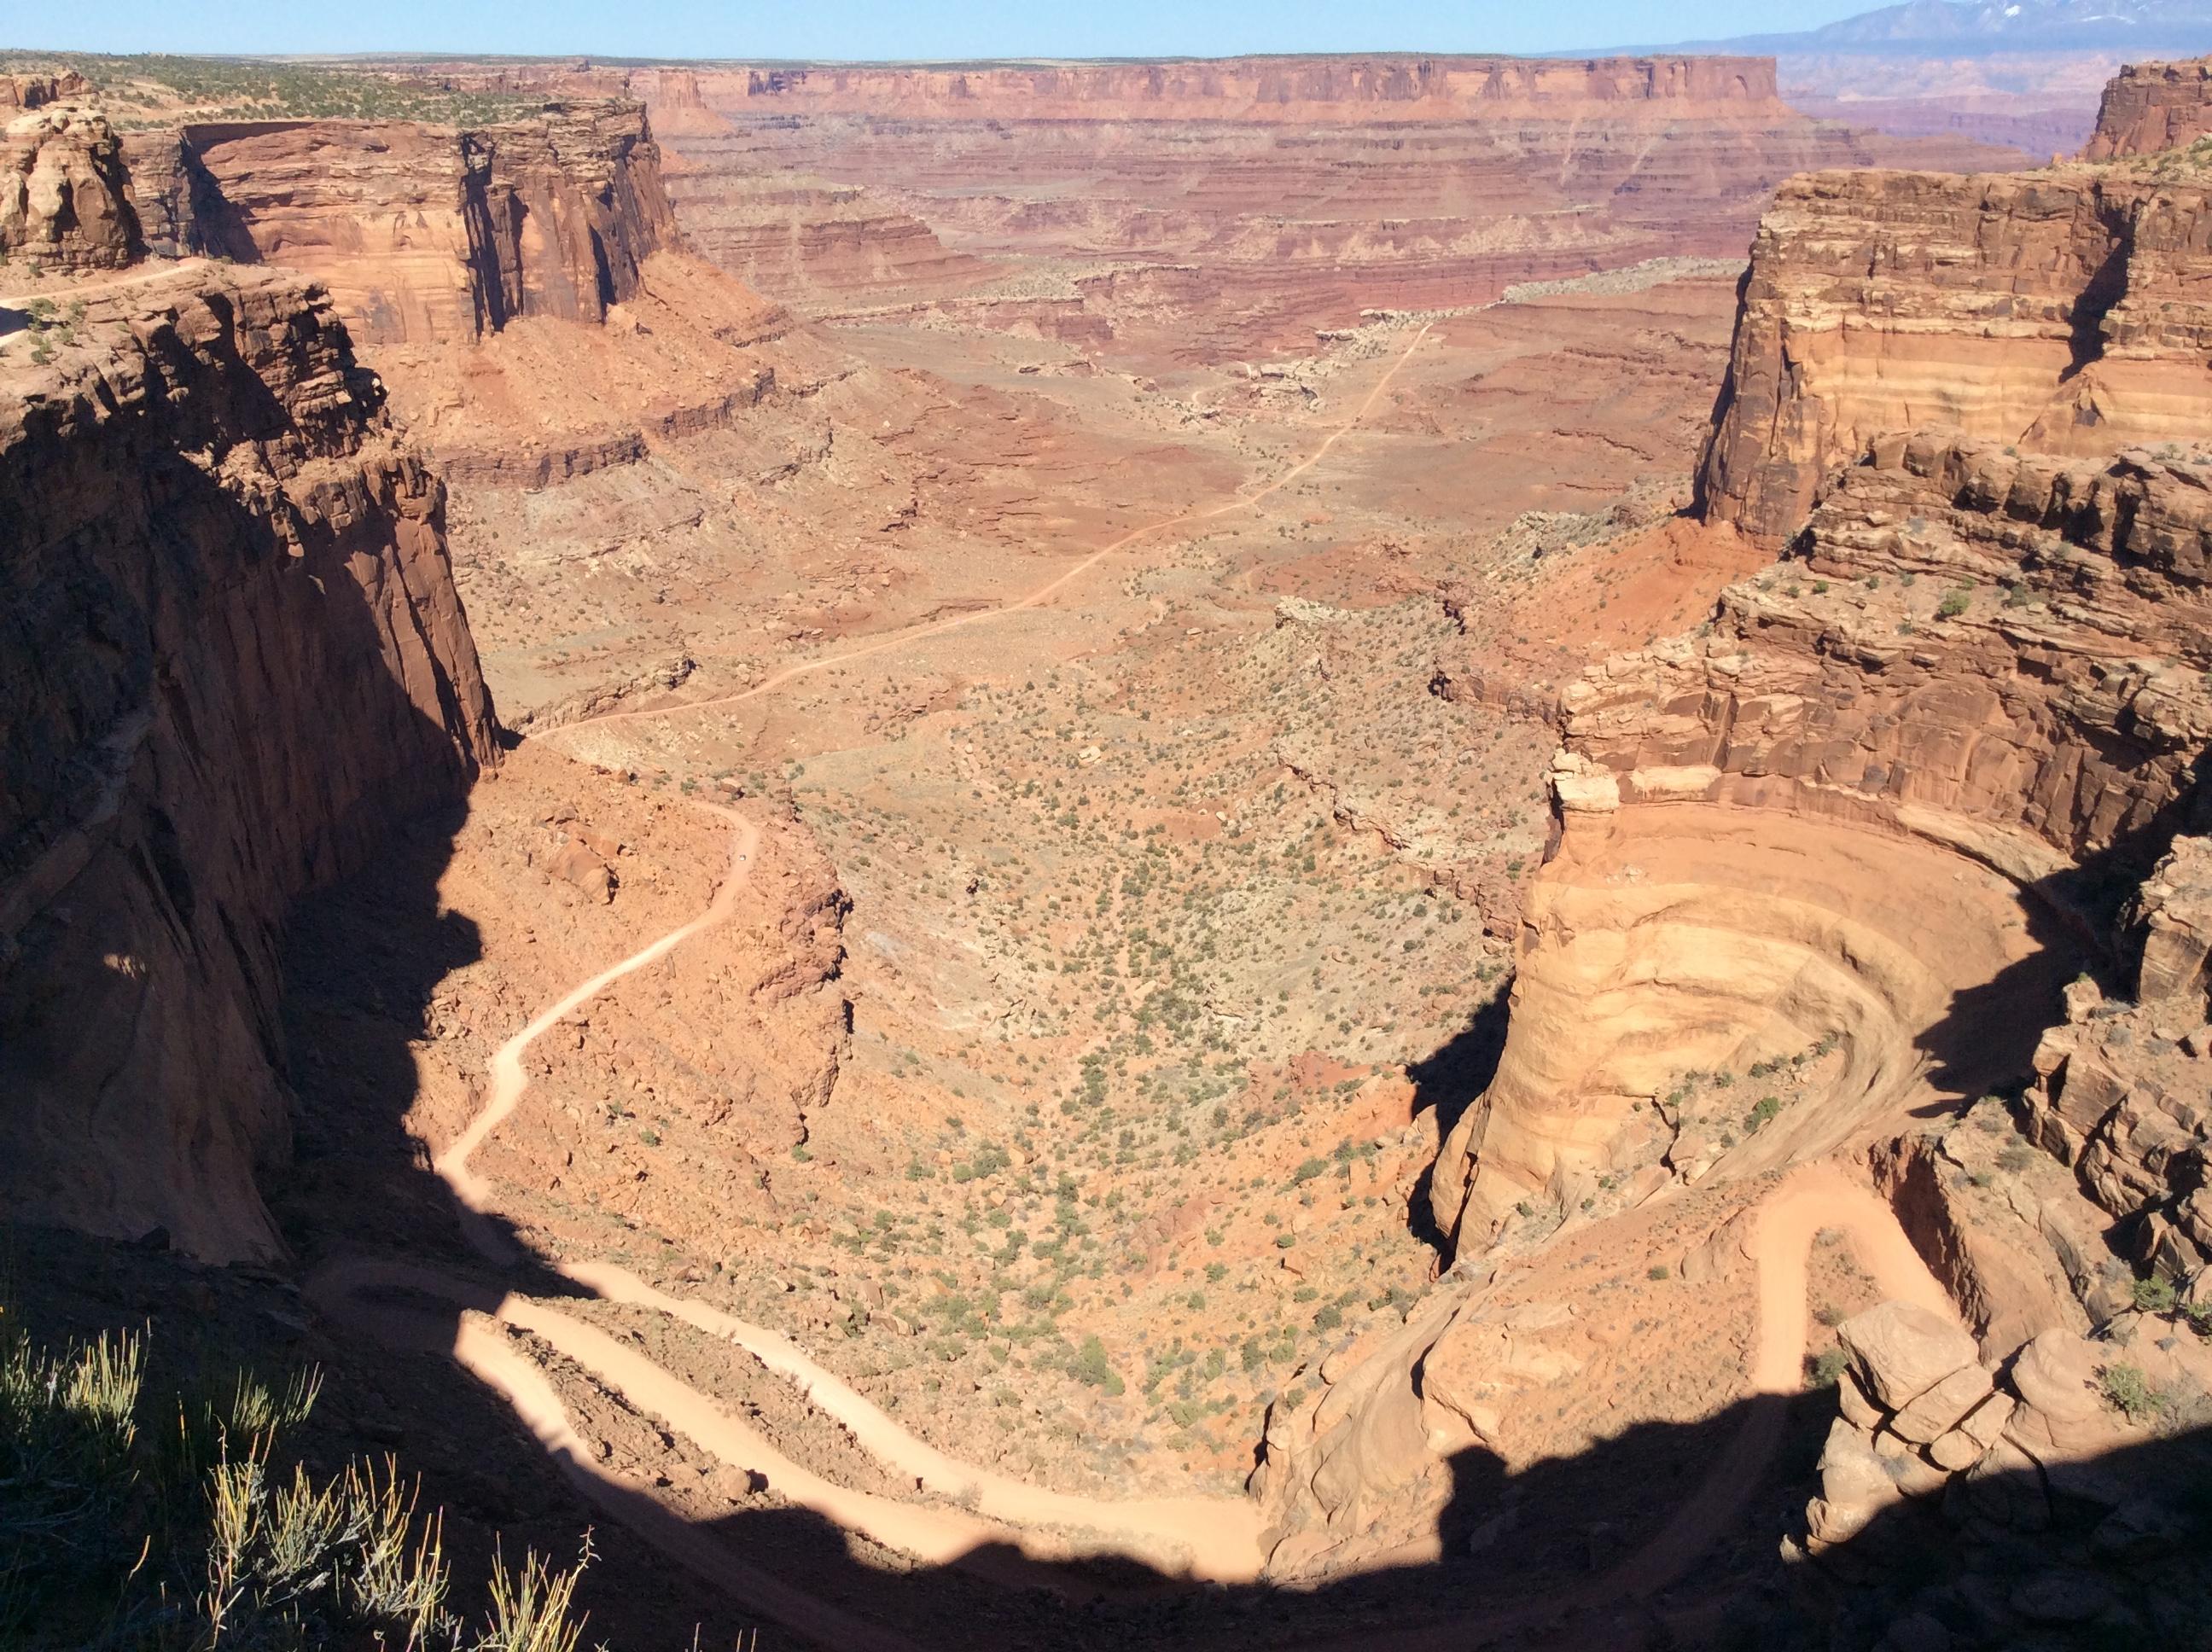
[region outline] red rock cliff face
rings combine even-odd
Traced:
[[[1238,119],[1299,125],[1330,120],[1461,120],[1586,103],[1767,113],[1781,110],[1772,58],[1682,57],[1546,60],[1466,57],[1332,57],[1235,58],[1134,64],[1009,64],[945,69],[833,65],[768,66],[700,71],[696,84],[706,103],[791,112],[938,115],[951,118]]]
[[[2076,867],[2139,878],[2185,820],[2212,726],[2212,479],[2203,454],[2069,461],[1936,433],[1884,438],[1823,499],[1790,560],[1727,592],[1707,632],[1613,660],[1569,690],[1558,779],[1563,840],[1530,891],[1507,1043],[1492,1090],[1446,1146],[1433,1181],[1439,1222],[1482,1238],[1520,1200],[1569,1198],[1583,1176],[1626,1175],[1660,1154],[1677,1172],[1751,1174],[1834,1145],[1900,1102],[1932,1066],[1945,1093],[2017,1075],[2026,1048],[2004,1052],[2008,1017],[2033,1025],[2054,1007],[2067,914],[2094,907]],[[1662,1103],[1679,1073],[1799,1060],[1816,1045],[1832,1064],[1775,1120],[1725,1146]]]
[[[2182,146],[2212,132],[2212,58],[2179,62],[2128,64],[2105,88],[2094,131],[2083,152],[2084,158],[2093,161],[2150,154]]]
[[[93,290],[75,342],[42,369],[19,347],[0,357],[0,1194],[12,1215],[132,1236],[161,1225],[182,1245],[210,1257],[264,1254],[275,1246],[254,1175],[284,1158],[289,1133],[278,1060],[276,931],[290,897],[362,864],[409,812],[457,796],[494,752],[494,716],[446,556],[441,484],[392,439],[327,298],[295,278],[198,269]]]
[[[143,250],[138,225],[129,203],[121,146],[102,114],[33,94],[33,112],[16,115],[0,131],[0,258],[19,258],[48,269],[70,270],[123,267]]]
[[[2087,457],[2132,442],[2193,440],[2212,408],[2212,388],[2203,366],[2212,322],[2197,281],[2212,236],[2204,188],[2079,170],[1980,177],[1875,172],[1824,173],[1789,180],[1760,223],[1744,288],[1729,376],[1698,481],[1704,512],[1776,544],[1799,525],[1823,477],[1882,431],[1934,423],[2039,452]]]
[[[304,270],[325,284],[349,330],[365,344],[468,342],[526,314],[593,321],[636,290],[644,258],[676,238],[655,145],[636,104],[580,100],[552,102],[538,117],[463,132],[402,122],[293,121],[188,127],[173,137],[134,137],[131,147],[136,196],[158,250],[203,251]]]

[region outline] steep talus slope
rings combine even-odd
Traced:
[[[2172,149],[2212,133],[2212,58],[2128,64],[2106,86],[2094,131],[2082,154],[2089,161],[2104,161]]]
[[[0,686],[0,1143],[7,1202],[14,1214],[134,1236],[156,1226],[203,1254],[252,1254],[273,1244],[253,1173],[283,1158],[289,1134],[276,1057],[277,925],[290,897],[362,864],[410,811],[457,797],[495,750],[493,714],[446,556],[442,486],[392,436],[326,296],[295,278],[196,265],[85,289],[82,312],[51,366],[36,365],[19,338],[0,360],[0,545],[5,545]]]
[[[615,100],[552,100],[539,114],[494,126],[457,131],[401,121],[283,121],[186,126],[173,133],[135,134],[129,146],[138,210],[157,252],[200,252],[302,270],[328,286],[348,326],[364,344],[471,341],[526,314],[594,321],[639,288],[645,258],[675,239],[672,217],[659,181],[659,156],[638,106]]]
[[[2209,406],[2203,372],[2208,318],[2194,278],[2212,244],[2206,189],[2189,182],[2073,167],[2038,173],[1973,177],[1869,171],[1823,173],[1788,181],[1759,224],[1717,421],[1698,477],[1704,512],[1774,543],[1801,522],[1822,478],[1881,432],[1935,423],[2046,452],[2093,457],[2134,442],[2192,440]]]

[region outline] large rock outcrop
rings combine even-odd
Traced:
[[[1788,181],[1761,222],[1747,275],[1729,374],[1698,479],[1703,512],[1775,544],[1797,527],[1824,477],[1881,432],[1938,423],[2039,452],[2094,457],[2131,443],[2194,440],[2212,407],[2203,366],[2212,324],[2192,275],[2212,253],[2212,217],[2203,187],[2075,167],[2038,173],[1978,176],[1859,171],[1820,173]]]
[[[615,100],[554,100],[536,116],[462,131],[399,121],[279,121],[188,126],[173,134],[134,135],[130,146],[135,194],[157,251],[203,252],[300,270],[325,284],[349,328],[363,345],[469,342],[526,314],[594,321],[637,290],[645,258],[675,239],[673,218],[660,181],[659,153],[639,105]]]
[[[101,113],[33,94],[29,112],[14,116],[0,131],[0,263],[15,258],[50,270],[123,268],[143,251],[137,222],[129,202],[121,144]]]
[[[2212,133],[2212,58],[2174,62],[2124,64],[2103,91],[2095,128],[2083,152],[2085,160],[2101,161],[2155,153],[2179,147]]]
[[[1563,1198],[1577,1178],[1616,1172],[1638,1154],[1693,1158],[1676,1090],[1686,1070],[1750,1072],[1820,1051],[1815,1078],[1732,1142],[1716,1164],[1741,1174],[1837,1144],[1900,1102],[1932,1064],[1954,1094],[2021,1073],[2036,1029],[2054,1012],[2060,957],[2095,930],[2097,891],[2130,871],[2138,878],[2185,820],[2211,728],[2211,480],[2200,455],[2066,462],[1937,433],[1884,439],[1821,501],[1790,561],[1727,592],[1705,632],[1610,662],[1566,693],[1559,847],[1530,891],[1507,1044],[1495,1083],[1446,1145],[1433,1182],[1439,1223],[1480,1236],[1519,1200]]]
[[[292,896],[365,863],[409,812],[457,797],[495,751],[493,714],[446,555],[441,483],[392,438],[327,296],[297,278],[198,266],[90,289],[56,360],[37,366],[20,339],[0,357],[0,1193],[12,1216],[135,1236],[156,1228],[207,1256],[265,1254],[276,1242],[254,1184],[256,1169],[282,1163],[289,1139],[277,1013],[277,928]]]

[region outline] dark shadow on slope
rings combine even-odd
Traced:
[[[1407,1073],[1414,1086],[1414,1108],[1436,1108],[1440,1134],[1449,1134],[1469,1105],[1488,1087],[1496,1072],[1506,1036],[1510,981],[1506,981],[1493,997],[1480,1007],[1452,1037],[1428,1055],[1407,1066]]]
[[[1439,1144],[1448,1138],[1470,1106],[1488,1089],[1496,1072],[1506,1039],[1510,981],[1509,977],[1448,1042],[1407,1069],[1414,1088],[1413,1109],[1435,1108]],[[1430,1191],[1436,1167],[1433,1159],[1419,1175],[1407,1203],[1407,1222],[1414,1236],[1448,1262],[1454,1250],[1453,1240],[1437,1224],[1431,1209]]]
[[[2022,910],[2035,951],[1984,985],[1955,994],[1944,1017],[1923,1030],[1916,1042],[1931,1059],[1930,1079],[1940,1087],[1964,1098],[2015,1088],[2033,1077],[2033,1054],[2045,1029],[2063,1020],[2063,991],[2067,983],[2085,971],[2097,978],[2109,995],[2133,998],[2134,942],[2124,937],[2126,903],[2179,833],[2204,831],[2212,820],[2212,789],[2205,784],[2210,756],[2199,756],[2173,799],[2155,815],[2071,866],[2023,887]],[[2149,768],[2156,753],[2138,750],[2096,752],[2097,759],[2124,773]]]

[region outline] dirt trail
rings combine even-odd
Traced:
[[[881,638],[868,644],[787,667],[747,689],[689,702],[605,713],[551,730],[538,738],[553,738],[568,731],[735,705],[775,691],[799,677],[978,623],[1041,606],[1063,588],[1110,556],[1146,536],[1210,521],[1256,506],[1312,469],[1346,435],[1366,419],[1393,380],[1428,335],[1433,323],[1424,323],[1357,409],[1333,429],[1309,456],[1266,484],[1218,506],[1144,524],[1104,545],[1035,591],[1004,606],[982,609]]]
[[[783,1335],[659,1289],[611,1263],[552,1262],[556,1272],[603,1299],[654,1309],[728,1341],[798,1391],[884,1467],[963,1508],[901,1501],[836,1485],[797,1464],[713,1400],[600,1329],[536,1302],[411,1265],[343,1258],[319,1272],[309,1290],[325,1312],[393,1343],[447,1337],[453,1357],[501,1394],[583,1494],[702,1576],[795,1631],[836,1646],[889,1652],[912,1643],[765,1574],[716,1535],[678,1516],[654,1497],[648,1482],[599,1466],[575,1432],[556,1391],[538,1367],[477,1321],[398,1308],[380,1298],[395,1291],[428,1296],[532,1332],[718,1459],[839,1525],[933,1564],[963,1564],[1010,1584],[1053,1582],[1036,1570],[1103,1552],[1132,1556],[1161,1570],[1224,1583],[1257,1580],[1262,1565],[1257,1507],[1244,1499],[1205,1497],[1109,1500],[1054,1492],[955,1460],[919,1438]],[[1751,1371],[1752,1409],[1742,1428],[1660,1535],[1584,1597],[1589,1604],[1652,1592],[1680,1576],[1739,1516],[1782,1437],[1784,1398],[1799,1389],[1806,1336],[1807,1253],[1820,1228],[1842,1228],[1883,1291],[1956,1315],[1885,1204],[1829,1164],[1796,1170],[1759,1206],[1748,1251],[1759,1271],[1759,1318]],[[750,874],[760,830],[734,811],[703,805],[732,825],[730,869],[706,909],[636,952],[577,984],[502,1044],[489,1063],[490,1084],[483,1110],[433,1163],[453,1193],[471,1243],[489,1262],[510,1267],[522,1254],[495,1220],[492,1186],[468,1161],[527,1091],[524,1054],[538,1038],[593,996],[729,916]],[[1223,505],[1147,525],[1122,536],[1010,606],[977,611],[790,668],[739,694],[592,719],[604,723],[706,709],[762,695],[805,674],[1041,604],[1103,559],[1144,536],[1251,507],[1306,472],[1366,416],[1429,331],[1425,325],[1360,404],[1308,458],[1263,487]],[[1548,1601],[1474,1626],[1464,1620],[1405,1636],[1404,1645],[1462,1646],[1477,1626],[1490,1633],[1556,1612]]]
[[[1588,1612],[1653,1594],[1681,1579],[1737,1525],[1772,1461],[1784,1434],[1789,1401],[1802,1391],[1808,1322],[1808,1287],[1809,1251],[1820,1230],[1833,1229],[1848,1235],[1856,1258],[1885,1298],[1902,1298],[1959,1322],[1957,1309],[1908,1239],[1891,1207],[1832,1163],[1821,1160],[1793,1169],[1754,1207],[1745,1252],[1756,1268],[1758,1308],[1743,1422],[1692,1493],[1651,1540],[1572,1600],[1573,1608]],[[1389,1642],[1397,1652],[1463,1652],[1468,1646],[1555,1620],[1570,1608],[1562,1600],[1542,1599],[1500,1611],[1394,1630]],[[1293,1643],[1297,1652],[1368,1652],[1376,1643],[1371,1636]]]
[[[1238,1498],[1095,1499],[1049,1491],[956,1461],[916,1436],[784,1337],[702,1303],[671,1296],[611,1263],[550,1263],[551,1269],[602,1297],[667,1312],[732,1343],[847,1430],[861,1448],[925,1490],[970,1503],[976,1512],[889,1498],[838,1485],[803,1467],[714,1401],[600,1329],[539,1303],[411,1265],[343,1258],[319,1271],[308,1288],[323,1311],[390,1342],[418,1342],[458,1318],[401,1310],[377,1299],[395,1291],[428,1296],[529,1331],[589,1370],[608,1388],[764,1487],[843,1527],[933,1564],[958,1564],[1007,1585],[1097,1593],[1097,1586],[1058,1570],[1101,1553],[1131,1557],[1163,1573],[1225,1582],[1256,1578],[1261,1563],[1256,1507]],[[668,1511],[644,1482],[599,1467],[576,1436],[556,1392],[533,1364],[477,1322],[459,1318],[450,1345],[454,1358],[501,1394],[583,1494],[690,1568],[788,1626],[840,1647],[905,1647],[908,1643],[772,1579],[714,1536]],[[471,1246],[502,1269],[522,1257],[495,1218],[493,1187],[468,1160],[521,1101],[529,1083],[523,1060],[531,1044],[592,997],[729,916],[750,876],[760,829],[732,810],[701,804],[732,825],[730,869],[707,908],[689,921],[574,987],[537,1014],[491,1057],[486,1104],[433,1165],[454,1194]]]

